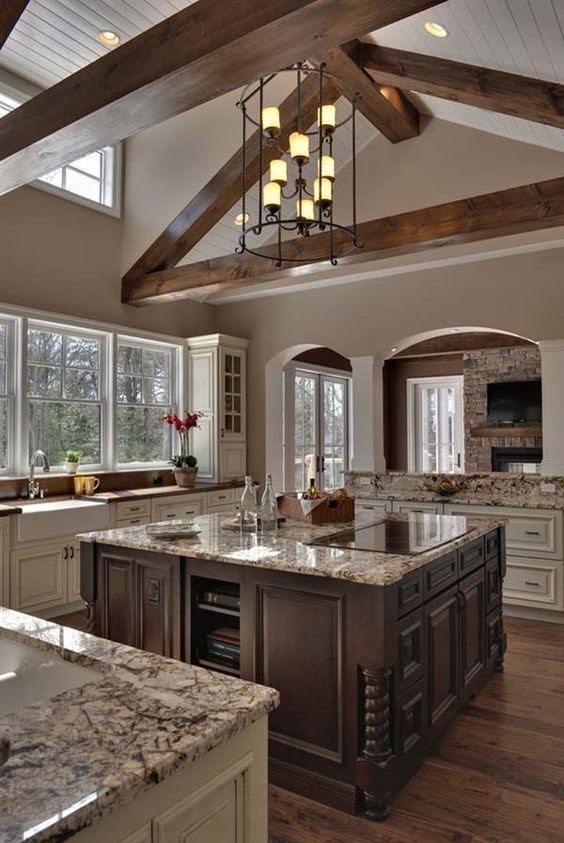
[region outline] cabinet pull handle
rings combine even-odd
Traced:
[[[138,506],[134,506],[136,507],[131,507],[130,510],[132,512],[136,512],[140,511],[141,508]]]
[[[140,523],[140,520],[142,519],[132,519],[130,522],[131,525]]]
[[[541,536],[540,531],[526,530],[525,533],[526,535],[530,535]]]
[[[65,546],[63,552],[63,556],[64,560],[67,560],[69,555],[69,551],[68,546]]]
[[[176,513],[171,513],[167,515],[167,518],[174,518],[176,517]]]
[[[71,561],[73,558],[74,560],[74,547],[72,544],[69,549],[69,553]]]
[[[539,582],[535,581],[525,581],[525,585],[530,586],[539,586],[540,584]]]

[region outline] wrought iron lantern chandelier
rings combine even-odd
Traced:
[[[316,67],[299,63],[249,85],[245,88],[237,105],[243,114],[242,210],[236,219],[242,226],[237,253],[247,253],[274,260],[276,267],[303,261],[303,256],[296,257],[292,234],[307,238],[314,233],[327,232],[319,250],[311,259],[338,264],[337,258],[363,246],[357,235],[356,202],[356,103],[353,97],[347,114],[338,123],[336,105],[325,101],[326,77],[332,77],[323,64]],[[352,225],[345,226],[334,221],[334,196],[336,172],[333,148],[336,135],[348,123],[351,129]],[[294,75],[297,100],[297,118],[294,126],[282,127],[279,108],[268,104],[268,83],[282,74]],[[247,193],[251,185],[247,184],[246,143],[255,126],[258,130],[258,166],[259,174],[256,216],[253,220]],[[319,87],[315,126],[305,125],[302,91],[304,80],[311,74],[317,74]]]

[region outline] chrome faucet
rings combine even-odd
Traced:
[[[30,459],[29,467],[28,492],[28,497],[32,499],[41,494],[39,483],[35,478],[35,469],[38,459],[40,460],[40,465],[44,472],[49,472],[50,467],[47,455],[42,450],[35,450]]]

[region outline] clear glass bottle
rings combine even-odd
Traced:
[[[278,527],[278,513],[277,500],[272,481],[272,477],[269,473],[266,478],[265,488],[262,496],[260,512],[261,524],[261,531],[264,533],[275,533]]]
[[[241,500],[240,511],[242,527],[250,528],[255,531],[257,530],[258,514],[258,509],[256,491],[251,476],[245,476],[245,488]]]

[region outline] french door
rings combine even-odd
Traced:
[[[451,376],[447,377],[410,379],[407,384],[408,394],[408,470],[420,473],[460,473],[464,468],[463,382],[463,376]]]
[[[285,490],[301,491],[308,488],[312,479],[319,490],[328,490],[340,487],[344,482],[344,473],[348,468],[348,413],[349,379],[331,374],[298,369],[291,367],[286,370],[285,401]]]

